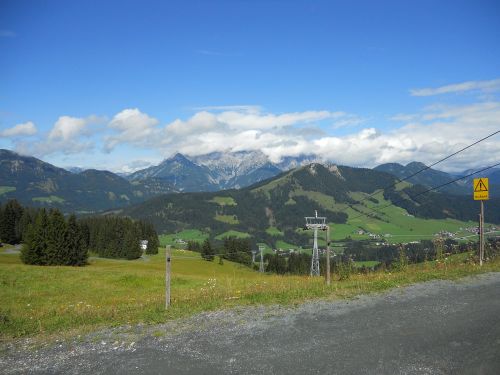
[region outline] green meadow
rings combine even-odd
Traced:
[[[175,245],[175,239],[181,239],[185,241],[192,241],[203,242],[207,237],[208,239],[208,234],[196,229],[187,229],[189,230],[184,230],[177,233],[171,234],[163,234],[159,236],[160,245],[162,246],[171,245]]]
[[[228,308],[238,305],[269,304],[281,304],[288,305],[319,298],[331,299],[352,297],[358,294],[381,291],[390,288],[433,279],[455,279],[463,276],[490,271],[500,271],[500,259],[487,263],[480,269],[476,264],[463,263],[463,257],[449,258],[444,264],[428,263],[410,266],[402,272],[386,272],[380,271],[363,275],[354,273],[348,280],[340,281],[334,274],[332,285],[327,287],[322,277],[284,276],[261,274],[246,267],[225,260],[221,266],[216,258],[213,262],[203,261],[198,254],[183,250],[174,250],[172,257],[172,307],[165,311],[165,253],[161,248],[159,254],[131,261],[91,258],[89,266],[81,267],[49,266],[32,266],[21,264],[18,254],[11,254],[5,246],[0,251],[0,339],[7,340],[24,336],[37,337],[41,339],[84,333],[103,327],[142,323],[153,324],[191,315],[203,311]]]

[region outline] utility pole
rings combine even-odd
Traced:
[[[326,267],[326,282],[328,286],[331,284],[330,277],[331,279],[330,270],[330,230],[329,225],[327,225],[326,230],[326,256],[327,260]]]
[[[264,246],[263,245],[259,245],[260,257],[259,272],[264,273],[264,267],[263,258],[263,254]]]
[[[171,297],[170,293],[171,275],[171,246],[167,244],[166,249],[166,294],[165,305],[165,309],[168,309],[170,305]]]

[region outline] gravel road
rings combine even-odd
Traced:
[[[152,374],[500,374],[500,273],[490,273],[456,282],[434,281],[392,290],[386,293],[333,302],[320,301],[307,303],[294,308],[287,308],[276,306],[243,308],[201,314],[191,318],[156,326],[135,326],[104,330],[88,336],[31,350],[28,341],[15,345],[3,345],[0,354],[0,374],[24,373]]]

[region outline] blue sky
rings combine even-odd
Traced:
[[[371,167],[382,162],[432,161],[500,128],[500,6],[498,1],[91,1],[1,1],[0,11],[0,146],[42,158],[59,166],[73,165],[120,170],[130,170],[157,162],[177,151],[193,155],[213,151],[262,150],[274,160],[286,155],[314,152],[337,163]],[[496,138],[442,167],[452,170],[486,166],[500,158],[500,141]]]

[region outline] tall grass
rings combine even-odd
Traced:
[[[238,305],[265,304],[293,304],[316,298],[345,298],[359,294],[379,291],[416,282],[440,278],[453,279],[482,272],[500,270],[500,260],[491,261],[481,268],[458,257],[440,263],[432,262],[409,266],[398,272],[383,271],[365,274],[351,273],[345,280],[339,281],[339,275],[334,275],[332,285],[328,287],[322,278],[314,278],[302,276],[283,276],[260,274],[240,265],[225,261],[222,266],[217,261],[207,262],[200,259],[198,254],[180,250],[173,252],[172,269],[172,305],[168,310],[164,310],[164,250],[157,255],[133,261],[101,259],[91,259],[89,265],[81,268],[57,266],[52,267],[30,266],[21,263],[17,254],[0,253],[0,339],[5,340],[25,336],[43,337],[68,331],[75,334],[95,329],[99,327],[140,323],[152,324],[190,315],[202,311],[226,308]]]

